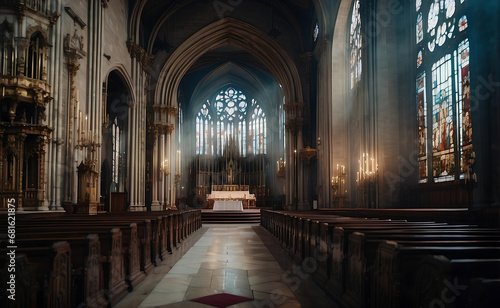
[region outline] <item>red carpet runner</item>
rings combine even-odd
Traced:
[[[253,300],[253,299],[245,297],[230,294],[224,293],[220,293],[222,294],[216,294],[208,296],[207,296],[189,300],[195,302],[196,302],[217,307],[221,308],[247,301]]]

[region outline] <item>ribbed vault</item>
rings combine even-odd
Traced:
[[[207,26],[194,34],[173,52],[162,69],[155,93],[154,104],[177,106],[177,90],[182,79],[191,66],[206,52],[227,45],[238,47],[250,53],[263,63],[282,87],[287,102],[303,101],[302,92],[299,75],[296,66],[284,50],[269,36],[251,25],[232,18],[225,18]]]

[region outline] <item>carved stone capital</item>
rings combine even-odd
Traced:
[[[176,115],[178,114],[178,108],[173,106],[168,106],[166,107],[169,114]]]
[[[50,27],[54,26],[58,20],[60,16],[60,13],[56,11],[57,12],[54,12],[53,16],[49,16],[49,19]]]
[[[132,41],[128,40],[126,44],[131,57],[137,59],[141,64],[144,70],[147,66],[148,68],[152,62],[154,58],[154,56],[152,56],[148,55],[146,51],[140,46]]]

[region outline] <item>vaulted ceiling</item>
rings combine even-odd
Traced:
[[[233,18],[260,30],[263,36],[267,36],[273,39],[293,62],[297,66],[300,62],[300,55],[314,49],[312,33],[316,19],[315,7],[312,0],[157,0],[139,0],[131,2],[131,9],[140,10],[140,28],[137,42],[151,55],[160,55],[166,62],[156,64],[163,67],[175,50],[200,30],[227,17]],[[242,72],[246,72],[245,80],[253,80],[264,87],[273,82],[275,87],[280,85],[271,69],[253,54],[243,47],[229,43],[212,50],[206,50],[200,56],[184,73],[183,80],[180,89],[187,100],[193,95],[194,91],[207,91],[199,88],[203,86],[208,87],[221,83],[206,76],[222,76],[218,70],[222,69],[226,76],[237,76]],[[255,45],[261,44],[256,40]],[[207,37],[213,33],[206,33]]]

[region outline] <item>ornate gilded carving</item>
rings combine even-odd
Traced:
[[[60,13],[56,11],[52,16],[49,16],[49,21],[50,27],[54,26],[58,20],[60,16]]]
[[[41,25],[37,24],[36,25],[32,25],[27,28],[26,33],[26,38],[29,38],[37,31],[41,33],[45,41],[48,42],[49,40],[48,29],[44,29]]]
[[[175,129],[175,125],[173,124],[169,124],[161,122],[160,123],[156,123],[155,122],[153,131],[159,135],[164,135],[171,134]]]
[[[8,135],[7,138],[6,150],[11,152],[15,155],[17,156],[18,155],[17,151],[16,142],[16,136],[14,135]]]
[[[143,69],[147,68],[151,64],[153,59],[154,59],[154,56],[149,56],[145,50],[141,47],[132,41],[128,40],[126,44],[129,52],[132,58],[136,58],[142,65]]]
[[[169,114],[173,115],[177,115],[178,113],[178,108],[173,106],[166,106],[166,108]]]
[[[47,104],[52,100],[51,93],[51,87],[45,80],[41,80],[29,78],[20,75],[14,76],[9,76],[5,75],[0,77],[0,92],[2,92],[4,98],[12,98],[13,100],[9,113],[11,120],[13,121],[15,117],[15,111],[17,107],[17,102],[21,100],[24,101],[32,101],[36,106],[42,108],[38,111],[43,112]]]

